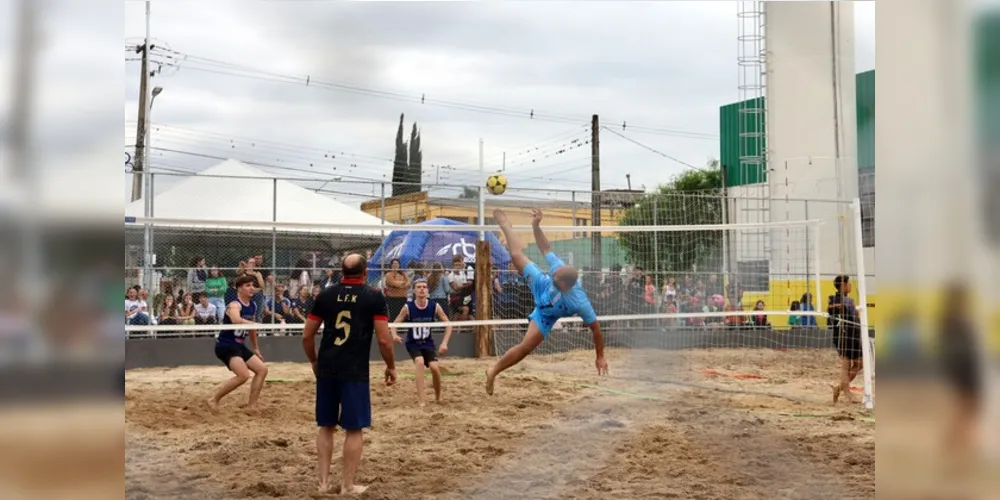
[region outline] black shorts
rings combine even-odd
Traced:
[[[835,335],[833,341],[834,344],[840,357],[851,360],[858,360],[863,358],[863,354],[861,340],[853,335],[847,334],[845,336]]]
[[[319,378],[316,382],[316,422],[319,427],[340,427],[346,430],[359,430],[371,426],[371,405],[369,381],[347,381]]]
[[[414,360],[418,357],[423,357],[425,367],[429,367],[431,362],[435,362],[438,361],[437,355],[435,349],[431,348],[430,349],[424,348],[409,348],[408,346],[407,351],[412,359]]]
[[[248,361],[255,355],[249,348],[242,344],[216,344],[215,349],[215,355],[225,366],[229,367],[229,361],[234,357],[240,357],[244,361]]]

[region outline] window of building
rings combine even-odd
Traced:
[[[769,264],[769,260],[756,260],[752,261],[742,261],[737,263],[738,280],[740,288],[743,292],[752,292],[756,293],[769,292],[770,279]]]
[[[864,172],[859,175],[859,196],[861,204],[862,234],[863,246],[868,249],[875,246],[875,172]]]

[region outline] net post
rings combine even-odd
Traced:
[[[272,233],[271,258],[272,275],[277,283],[277,260],[276,256],[277,238],[277,225],[274,226]],[[278,178],[272,178],[272,218],[273,222],[277,222],[277,208]],[[272,308],[276,308],[276,298],[273,286],[270,298],[272,302]],[[275,323],[275,319],[274,314],[270,315],[271,323]],[[266,290],[266,279],[264,286]]]
[[[492,318],[492,288],[491,255],[489,242],[485,239],[477,242],[476,247],[476,268],[475,272],[476,304],[476,320],[486,320]],[[479,359],[490,355],[490,325],[477,325],[476,330],[476,355]]]
[[[862,337],[863,373],[864,385],[863,402],[866,409],[873,410],[874,404],[872,391],[873,359],[873,353],[871,347],[867,307],[867,293],[866,274],[863,251],[861,203],[859,198],[855,198],[851,204],[853,212],[855,244],[856,259],[857,265],[859,302],[857,306],[861,323],[860,328]]]
[[[821,304],[822,291],[821,276],[820,249],[820,225],[813,225],[811,229],[812,234],[813,246],[812,250],[813,270],[814,292],[813,302],[816,312],[820,311],[816,305]]]

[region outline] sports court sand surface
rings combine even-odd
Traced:
[[[717,350],[709,351],[622,351],[609,353],[611,377],[597,378],[591,352],[531,357],[499,378],[495,396],[485,395],[483,370],[491,361],[443,359],[445,404],[416,407],[411,363],[398,363],[399,382],[392,388],[373,381],[373,428],[367,433],[358,482],[372,486],[361,498],[380,499],[538,498],[623,499],[660,498],[717,499],[796,498],[825,499],[875,498],[875,423],[855,405],[831,406],[829,385],[835,373],[835,355],[830,351]],[[126,374],[126,499],[187,498],[306,498],[316,489],[312,374],[306,364],[273,364],[262,397],[262,414],[249,418],[241,410],[249,388],[245,386],[226,399],[220,416],[212,416],[201,403],[229,373],[220,366],[133,370]],[[333,476],[339,480],[342,434],[337,434]],[[381,364],[374,364],[372,376],[381,375]]]

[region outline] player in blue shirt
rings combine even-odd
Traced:
[[[565,265],[551,250],[550,244],[541,229],[542,211],[534,208],[532,223],[534,238],[549,267],[549,272],[545,273],[524,255],[525,245],[514,231],[505,213],[499,209],[494,211],[494,217],[505,236],[511,260],[520,273],[527,278],[535,303],[535,308],[529,316],[529,326],[521,342],[507,351],[500,360],[486,371],[486,392],[492,396],[496,376],[520,362],[547,338],[556,322],[562,318],[578,315],[592,331],[596,353],[595,365],[599,375],[608,373],[608,365],[604,357],[603,337],[594,311],[584,290],[578,281],[578,273],[573,267]]]
[[[424,368],[430,369],[436,402],[440,404],[442,395],[440,367],[430,326],[409,328],[405,341],[405,347],[415,364],[416,386],[419,406],[425,406]],[[414,299],[406,303],[393,323],[400,323],[406,320],[419,324],[440,321],[447,324],[449,320],[442,307],[437,303],[429,300],[429,289],[427,281],[418,277],[413,284]],[[442,355],[447,353],[449,340],[452,333],[452,327],[448,324],[439,351]],[[394,342],[400,344],[404,343],[403,339],[396,334],[396,329],[392,328]]]

